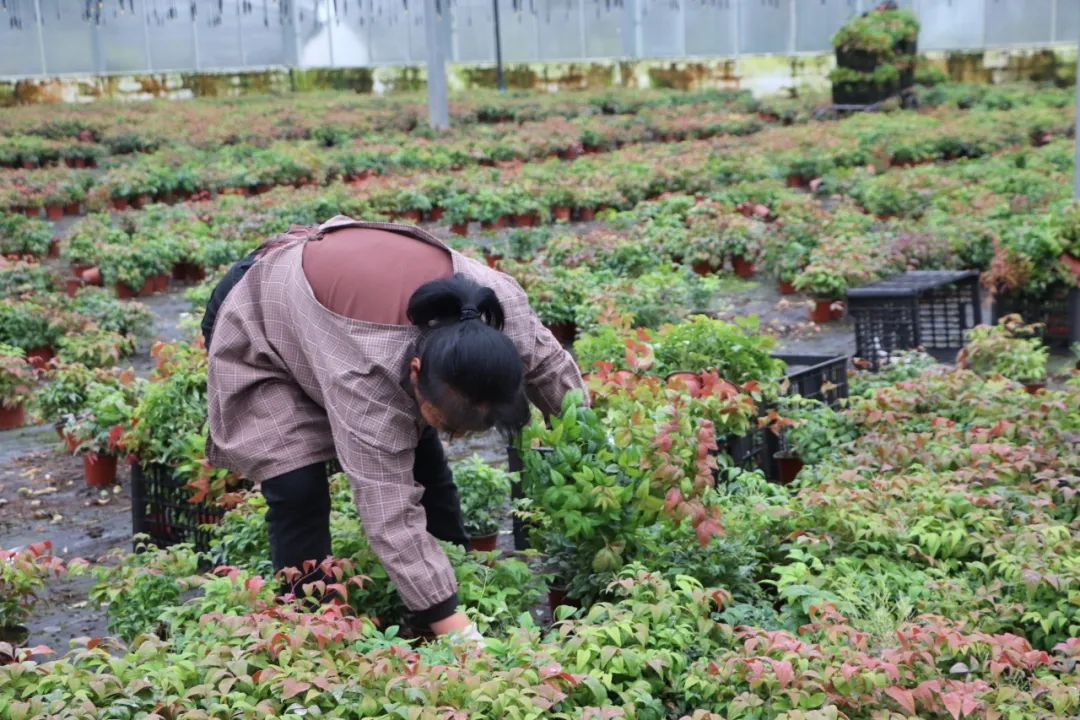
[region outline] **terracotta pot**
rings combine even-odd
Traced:
[[[700,276],[705,276],[713,274],[713,270],[709,262],[705,261],[693,262],[692,267],[693,272]]]
[[[744,278],[749,278],[753,276],[754,272],[754,263],[741,256],[733,256],[732,261],[735,274],[739,277]]]
[[[841,320],[844,316],[845,312],[845,308],[843,303],[834,303],[830,313],[831,317],[831,320],[836,321]]]
[[[568,345],[574,341],[577,333],[577,325],[573,322],[561,322],[563,323],[545,324],[545,326],[560,343],[564,345]]]
[[[1024,389],[1029,394],[1035,395],[1045,391],[1047,384],[1045,380],[1043,381],[1024,383]]]
[[[112,198],[112,204],[114,209],[118,211],[124,211],[129,209],[130,204],[127,198],[120,197]]]
[[[444,210],[438,207],[434,207],[429,211],[428,215],[429,221],[434,223],[441,221],[444,215]]]
[[[22,169],[33,169],[37,167],[37,163],[32,160],[23,159],[21,162]]]
[[[39,218],[41,213],[41,208],[32,207],[24,208],[24,213],[26,217],[33,219]]]
[[[26,358],[27,362],[35,369],[39,370],[43,370],[47,368],[48,364],[55,356],[55,350],[50,347],[44,346],[31,349],[27,351]]]
[[[64,207],[61,203],[56,205],[50,205],[46,206],[46,218],[51,221],[59,220],[63,217],[64,211]]]
[[[78,290],[84,286],[83,280],[76,278],[67,278],[65,281],[65,294],[72,299],[77,294]]]
[[[116,294],[119,299],[133,299],[139,295],[139,291],[133,290],[125,284],[118,281],[115,285]]]
[[[500,254],[490,254],[486,252],[484,254],[484,259],[489,268],[498,269],[499,265],[499,261],[504,257]]]
[[[117,470],[117,456],[88,452],[83,455],[84,478],[88,487],[106,487],[115,483]]]
[[[521,213],[514,216],[514,224],[518,227],[532,227],[538,224],[538,218],[534,213],[530,212],[528,213]]]
[[[481,221],[481,230],[496,230],[503,229],[506,224],[506,219],[503,215],[493,220]]]
[[[401,222],[414,225],[419,224],[421,217],[420,211],[416,210],[407,210],[399,214],[399,218]]]
[[[470,549],[475,551],[488,552],[496,550],[497,538],[497,533],[492,535],[470,537]]]
[[[132,204],[136,209],[141,209],[147,205],[151,203],[151,197],[148,193],[144,193],[138,195],[133,199]]]
[[[60,237],[52,237],[47,253],[47,258],[55,259],[60,257]]]
[[[21,402],[14,406],[0,405],[0,431],[15,429],[24,425],[25,421],[25,411],[24,404]]]
[[[596,210],[597,209],[585,207],[580,209],[580,220],[583,222],[591,222],[595,220]]]
[[[168,290],[168,285],[169,277],[167,273],[160,273],[153,276],[152,277],[154,292],[164,292]]]
[[[75,455],[78,448],[79,442],[75,436],[66,433],[62,433],[62,437],[66,448],[69,454]]]
[[[76,262],[71,262],[70,267],[73,276],[77,278],[82,278],[82,273],[94,266],[89,264]]]
[[[777,465],[777,481],[779,484],[786,485],[794,481],[798,474],[804,466],[804,462],[796,454],[788,452],[781,452],[773,454]]]
[[[461,236],[468,236],[468,223],[453,223],[451,227],[451,233]]]
[[[676,371],[668,374],[665,378],[665,382],[668,388],[684,391],[695,397],[701,391],[701,381],[698,373],[687,371]]]
[[[796,175],[788,175],[786,179],[786,186],[790,188],[799,188],[804,185],[802,176]]]
[[[64,204],[63,210],[63,214],[70,216],[76,216],[80,214],[81,207],[79,202],[75,202]]]
[[[80,272],[80,279],[90,285],[100,286],[103,282],[101,272],[99,266],[91,266]]]
[[[798,291],[792,281],[778,280],[778,290],[781,295],[792,295]]]
[[[816,299],[813,307],[810,312],[810,320],[818,324],[830,322],[834,319],[832,308],[833,300],[827,299]]]
[[[570,207],[558,206],[553,209],[553,217],[555,221],[562,221],[566,222],[570,221],[571,215],[571,211]]]
[[[255,189],[256,193],[260,194],[265,193],[271,190],[272,186],[270,183],[258,183]]]
[[[82,169],[87,167],[87,159],[82,157],[77,157],[75,158],[71,158],[72,162],[72,166],[76,169]]]

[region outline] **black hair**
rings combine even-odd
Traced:
[[[407,313],[409,320],[423,330],[416,354],[421,362],[418,383],[420,395],[439,409],[451,430],[458,431],[484,430],[493,427],[508,435],[521,429],[529,421],[529,410],[524,388],[524,367],[516,347],[502,331],[505,318],[504,310],[494,291],[460,274],[430,282],[417,289],[410,298]]]

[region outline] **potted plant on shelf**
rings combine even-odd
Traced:
[[[25,402],[31,397],[32,371],[25,358],[24,352],[18,347],[0,344],[0,430],[7,430],[21,427],[25,421]]]
[[[1028,393],[1035,394],[1045,389],[1049,351],[1039,337],[1042,326],[1038,324],[1025,324],[1020,316],[1015,314],[1002,317],[996,326],[980,325],[967,332],[967,343],[958,355],[957,365],[971,370],[981,375],[1000,375],[1023,385]]]
[[[838,272],[818,264],[812,264],[796,277],[794,284],[797,290],[808,293],[812,295],[814,304],[810,313],[810,319],[817,323],[826,323],[838,318],[836,307],[847,290],[847,284],[845,280]]]
[[[474,455],[469,460],[453,465],[453,477],[460,496],[462,512],[466,531],[469,535],[471,548],[480,551],[495,551],[497,535],[509,505],[512,478],[511,474],[484,461],[481,457]]]

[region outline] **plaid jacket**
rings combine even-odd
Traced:
[[[358,511],[370,543],[410,610],[420,611],[444,602],[457,592],[454,573],[435,539],[426,532],[426,515],[420,503],[422,488],[412,478],[413,461],[422,421],[406,380],[405,370],[420,331],[415,327],[377,324],[336,315],[317,302],[302,270],[302,245],[345,226],[395,231],[445,248],[439,240],[417,228],[385,223],[364,223],[339,215],[318,228],[294,234],[294,240],[268,251],[230,292],[219,310],[209,360],[208,391],[209,438],[206,453],[211,463],[237,471],[258,482],[313,463],[338,458],[350,482]],[[525,293],[513,279],[451,250],[454,271],[494,289],[507,314],[504,330],[523,357],[529,399],[546,413],[558,412],[565,392],[584,387],[577,365],[530,310]]]

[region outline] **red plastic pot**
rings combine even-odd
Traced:
[[[41,208],[33,207],[29,207],[24,209],[24,213],[26,217],[33,219],[40,217],[41,212]]]
[[[14,406],[0,405],[0,431],[10,430],[23,426],[25,422],[25,408],[21,402]]]
[[[503,229],[506,225],[506,216],[500,216],[494,220],[482,221],[481,226],[482,230],[498,230]]]
[[[160,273],[151,277],[154,292],[165,292],[168,288],[169,277],[167,273]]]
[[[62,433],[62,437],[66,448],[69,454],[74,455],[78,448],[79,442],[75,436],[66,433]]]
[[[733,256],[732,261],[735,274],[739,277],[744,278],[752,277],[754,273],[754,263],[741,256]]]
[[[137,209],[141,209],[147,205],[151,202],[151,197],[148,193],[144,193],[136,196],[132,201],[131,205]]]
[[[80,203],[76,202],[64,204],[63,213],[70,216],[76,216],[80,214]]]
[[[818,299],[814,301],[814,305],[810,312],[810,320],[816,323],[826,323],[835,319],[832,308],[833,300],[829,299]]]
[[[596,210],[593,208],[584,207],[580,209],[580,220],[583,222],[590,222],[595,220]]]
[[[521,213],[514,216],[513,220],[516,227],[532,227],[536,225],[538,221],[537,216],[533,213]]]
[[[72,166],[76,169],[82,169],[87,167],[87,159],[82,157],[71,158],[72,162]]]
[[[571,217],[571,211],[569,207],[559,206],[553,208],[553,216],[556,221],[569,221]]]
[[[430,222],[438,222],[442,220],[444,213],[444,209],[437,207],[435,207],[430,210],[428,214],[428,218]]]
[[[43,370],[47,367],[49,362],[55,357],[55,352],[53,348],[46,346],[29,349],[25,357],[27,361],[34,369]]]
[[[568,606],[574,608],[580,608],[580,604],[578,601],[568,598],[566,588],[558,587],[549,587],[548,599],[548,603],[551,614],[554,617],[556,609],[561,606]]]
[[[32,160],[25,159],[21,161],[21,165],[23,169],[34,169],[38,165]]]
[[[87,284],[92,285],[99,286],[103,284],[103,280],[99,266],[90,266],[82,271],[78,277]]]
[[[790,188],[798,188],[804,185],[803,179],[801,176],[792,174],[787,176],[786,181],[786,186]]]
[[[113,208],[118,211],[124,211],[129,209],[130,204],[127,198],[121,197],[113,197],[112,202]]]
[[[73,276],[77,278],[82,278],[82,273],[93,266],[89,264],[83,263],[73,262],[69,265]]]
[[[1029,394],[1035,395],[1045,391],[1047,384],[1044,380],[1043,381],[1035,382],[1024,383],[1024,389]]]
[[[504,256],[500,254],[490,254],[485,252],[484,259],[489,268],[498,269],[499,262]]]
[[[52,237],[47,253],[48,258],[55,259],[60,257],[60,237]]]
[[[804,466],[804,462],[796,455],[792,453],[777,453],[773,455],[777,465],[777,480],[779,484],[786,485],[794,481],[801,470]]]
[[[453,223],[451,227],[451,233],[461,236],[468,236],[468,223]]]
[[[567,345],[573,342],[577,333],[577,325],[573,322],[563,322],[559,323],[547,324],[545,326],[552,334],[560,344]]]
[[[76,278],[67,278],[65,281],[65,294],[69,297],[75,297],[79,289],[84,286],[83,280]]]
[[[488,552],[496,550],[497,538],[497,533],[491,535],[470,537],[470,549],[475,551]]]
[[[64,211],[64,206],[59,204],[57,205],[50,205],[46,206],[46,219],[53,221],[59,220],[63,217]]]
[[[693,272],[700,276],[705,276],[713,274],[713,270],[709,262],[705,261],[693,262],[692,267]]]
[[[117,282],[115,285],[115,290],[116,294],[119,299],[132,299],[137,297],[140,295],[140,291],[132,289],[122,282]]]
[[[781,295],[789,295],[794,294],[798,291],[792,282],[783,280],[778,280],[778,290]]]
[[[420,223],[420,212],[417,210],[408,210],[401,213],[400,217],[403,222],[415,225]]]
[[[113,455],[102,454],[88,452],[83,455],[84,478],[88,487],[106,487],[115,483],[117,471],[117,457]]]

